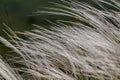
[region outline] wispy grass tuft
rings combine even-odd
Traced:
[[[74,21],[58,20],[54,23],[50,22],[51,23],[50,28],[45,28],[38,25],[32,25],[36,27],[37,28],[31,31],[19,32],[19,34],[24,35],[27,39],[27,40],[20,38],[16,36],[10,36],[12,40],[12,42],[8,41],[1,37],[0,36],[0,41],[8,47],[12,48],[17,55],[17,52],[20,56],[21,54],[20,59],[11,59],[11,62],[19,64],[21,66],[11,66],[7,63],[0,59],[0,76],[5,79],[8,80],[63,80],[119,80],[120,78],[120,23],[120,17],[119,13],[120,9],[119,10],[120,5],[117,1],[111,0],[109,2],[105,0],[93,0],[102,9],[98,9],[89,5],[85,3],[84,4],[80,2],[74,0],[69,2],[62,0],[64,4],[53,3],[53,4],[58,6],[59,7],[49,8],[49,11],[38,11],[35,13],[39,14],[46,13],[44,14],[56,15],[60,15],[72,17],[74,19],[78,22]],[[118,9],[116,10],[108,9],[103,5],[101,4],[104,4],[112,7]]]

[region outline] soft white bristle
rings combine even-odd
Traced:
[[[15,39],[16,37],[12,38],[15,40],[11,43],[9,42],[3,38],[0,37],[0,41],[5,44],[5,45],[10,47],[17,53],[21,55],[21,59],[18,61],[13,61],[17,63],[21,62],[20,63],[22,66],[21,65],[19,69],[17,65],[15,70],[22,71],[20,74],[22,78],[26,80],[45,80],[43,79],[52,80],[88,80],[92,79],[99,80],[119,80],[120,78],[120,45],[120,30],[119,23],[120,25],[119,16],[119,11],[108,10],[107,11],[103,5],[102,8],[104,8],[100,10],[87,4],[82,4],[81,2],[75,1],[68,2],[63,0],[64,4],[53,3],[59,7],[57,8],[50,8],[49,7],[50,11],[38,11],[37,14],[40,13],[47,13],[51,15],[59,15],[68,16],[77,20],[77,22],[72,21],[58,20],[57,19],[56,23],[51,23],[52,27],[49,29],[50,28],[46,28],[36,25],[32,25],[37,27],[37,28],[31,31],[27,31],[23,33],[19,32],[21,34],[27,37],[27,40],[26,40],[19,38]],[[21,80],[16,77],[17,73],[15,76],[9,69],[12,69],[12,66],[10,67],[5,66],[6,71],[1,67],[0,68],[1,72],[0,73],[1,76],[6,79],[10,78],[12,80]],[[120,4],[115,1],[111,0],[109,0],[113,3],[108,2],[104,0],[98,0],[99,4],[101,3],[100,2],[114,7],[119,10]],[[0,65],[1,66],[4,66],[5,63],[1,60],[2,62]],[[70,24],[65,24],[65,23],[69,23]]]

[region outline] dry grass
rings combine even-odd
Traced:
[[[83,4],[79,2],[75,1],[68,2],[64,1],[64,5],[55,3],[53,3],[59,7],[57,8],[49,8],[50,11],[38,11],[37,14],[42,13],[47,13],[53,15],[59,15],[68,16],[78,20],[80,22],[76,22],[61,20],[57,20],[56,23],[51,23],[51,26],[52,25],[50,29],[38,26],[39,25],[32,25],[38,27],[34,30],[30,31],[23,32],[25,33],[20,32],[18,33],[27,37],[28,39],[29,40],[25,40],[16,36],[13,32],[14,36],[10,35],[9,35],[12,41],[12,43],[8,41],[1,37],[0,36],[0,41],[6,45],[6,46],[11,48],[17,53],[22,56],[18,60],[18,58],[11,59],[11,62],[19,64],[21,64],[21,66],[10,66],[9,63],[5,63],[1,58],[0,61],[0,73],[1,77],[7,80],[61,80],[119,80],[120,78],[120,28],[119,26],[120,22],[119,17],[120,19],[119,12],[120,4],[113,0],[109,0],[113,3],[105,2],[105,0],[98,0],[99,4],[102,3],[115,7],[119,11],[107,10],[106,10],[104,6],[100,6],[104,9],[100,10],[87,4]],[[72,25],[68,25],[64,23],[69,23]],[[21,73],[19,75],[19,72],[23,72]]]

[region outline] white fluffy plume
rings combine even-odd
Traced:
[[[8,41],[1,37],[0,36],[0,41],[6,45],[7,46],[11,48],[17,53],[20,55],[20,58],[16,60],[17,59],[12,59],[10,60],[14,63],[20,64],[20,66],[12,66],[0,59],[0,74],[3,79],[10,80],[64,80],[119,80],[120,78],[120,25],[120,19],[119,13],[120,9],[120,5],[117,1],[111,0],[108,2],[104,0],[98,0],[97,2],[102,9],[101,10],[84,3],[84,4],[80,2],[76,1],[69,1],[71,2],[64,1],[63,0],[64,4],[53,3],[59,7],[57,8],[49,8],[49,11],[39,11],[36,13],[45,13],[53,15],[61,15],[70,17],[76,19],[77,21],[73,21],[57,20],[56,23],[51,23],[51,28],[45,28],[37,25],[33,25],[37,27],[37,28],[31,31],[27,31],[23,33],[19,33],[27,37],[27,40],[20,38],[16,36],[10,37],[12,38],[12,42],[8,42]],[[108,5],[118,10],[115,11],[110,9],[105,10],[107,9],[103,6],[99,4],[101,3],[105,3],[103,4]]]

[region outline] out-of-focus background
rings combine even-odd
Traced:
[[[49,1],[47,0],[0,0],[0,27],[1,29],[4,28],[3,23],[4,23],[10,27],[14,30],[18,30],[20,31],[27,30],[32,28],[33,27],[29,25],[32,24],[36,24],[34,23],[38,24],[43,23],[44,15],[43,17],[37,16],[32,16],[34,15],[33,12],[35,12],[39,10],[41,10],[42,7],[46,7],[50,6]],[[59,0],[52,0],[52,2],[59,2]],[[0,36],[2,35],[1,33]]]
[[[5,23],[8,25],[13,27],[14,29],[19,30],[27,29],[31,28],[26,26],[26,25],[35,23],[40,22],[42,23],[43,18],[44,20],[43,15],[41,18],[40,16],[38,17],[39,16],[35,17],[37,16],[32,17],[28,15],[33,15],[33,12],[36,12],[37,10],[41,10],[42,7],[48,7],[53,6],[48,2],[56,2],[60,3],[60,0],[0,0],[0,28],[2,24]],[[81,1],[87,2],[92,4],[91,0],[78,0]],[[22,27],[25,26],[27,27]]]
[[[50,2],[55,2],[59,3],[62,1],[60,0],[0,0],[0,35],[1,36],[4,34],[1,34],[2,32],[2,28],[3,30],[5,26],[3,26],[3,22],[4,23],[14,30],[22,31],[27,30],[33,29],[34,27],[30,25],[33,24],[41,24],[39,25],[43,24],[47,25],[46,21],[45,23],[46,15],[38,16],[32,16],[36,14],[33,13],[39,10],[43,10],[42,7],[51,7],[51,6],[53,7],[54,5],[51,5]],[[86,2],[92,5],[96,5],[91,1],[93,0],[77,0],[79,1]],[[52,20],[52,19],[54,20],[55,15],[54,17],[48,16],[47,16],[48,18]]]

